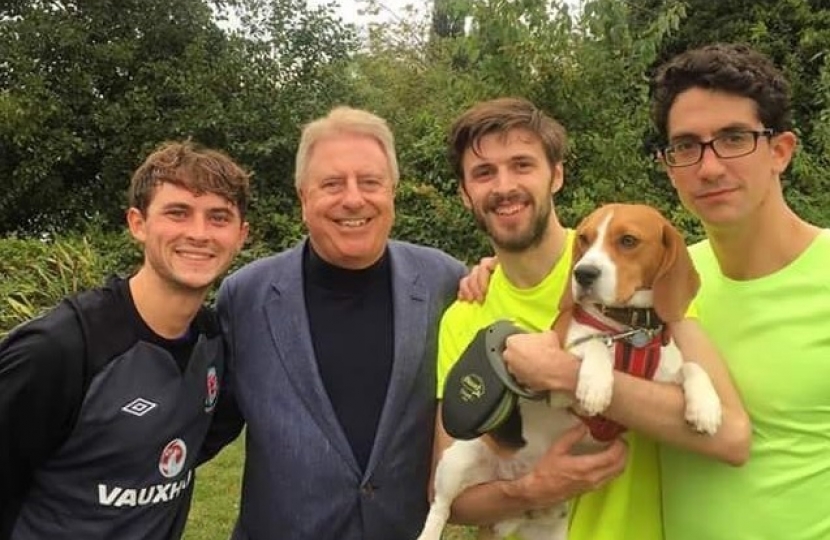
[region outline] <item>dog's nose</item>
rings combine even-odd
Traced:
[[[577,266],[574,270],[574,277],[579,285],[586,288],[591,286],[601,274],[600,268],[594,265],[585,264]]]

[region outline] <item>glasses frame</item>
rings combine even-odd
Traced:
[[[721,159],[733,159],[745,156],[756,152],[759,138],[764,137],[771,138],[777,134],[775,130],[771,128],[766,128],[761,130],[732,130],[729,132],[713,138],[706,142],[698,141],[695,143],[698,145],[699,151],[697,159],[691,162],[677,165],[671,163],[668,157],[670,150],[676,145],[672,144],[666,146],[661,149],[663,160],[666,165],[673,168],[680,168],[695,165],[701,162],[704,154],[707,147],[711,149],[715,156]],[[720,154],[713,144],[727,136],[738,134],[749,134],[753,135],[753,143],[751,148],[745,152],[736,155],[724,156]]]

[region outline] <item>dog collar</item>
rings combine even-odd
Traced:
[[[597,310],[604,316],[627,327],[638,328],[643,328],[655,330],[662,328],[663,322],[659,317],[653,308],[625,307],[613,307],[600,305],[596,305]]]
[[[653,310],[641,308],[630,308],[637,313],[626,318],[630,320],[640,319],[648,321],[648,325],[639,326],[631,324],[625,324],[623,329],[616,328],[596,317],[580,306],[576,306],[573,311],[574,320],[586,326],[599,330],[600,332],[582,337],[568,344],[565,348],[570,349],[579,344],[595,339],[603,340],[609,348],[615,343],[625,341],[637,348],[653,346],[657,337],[661,346],[668,344],[670,336],[666,327]],[[607,310],[625,310],[628,308],[603,308]],[[653,314],[646,314],[649,310]],[[605,311],[599,310],[605,315]]]
[[[643,328],[629,327],[621,331],[612,327],[580,307],[576,306],[573,313],[574,320],[580,323],[599,330],[599,333],[590,335],[569,345],[569,349],[579,343],[592,339],[603,339],[609,347],[614,346],[614,369],[641,378],[652,380],[655,374],[660,360],[661,347],[668,343],[669,335],[666,327],[656,315],[637,315],[648,317],[649,322],[659,321],[656,326]],[[599,415],[589,417],[575,413],[588,426],[594,440],[605,442],[611,441],[627,430],[623,425]],[[624,308],[611,308],[615,310]]]

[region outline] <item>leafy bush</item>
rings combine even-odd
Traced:
[[[4,335],[15,326],[48,310],[66,296],[101,284],[109,274],[128,274],[140,259],[140,254],[126,234],[106,234],[97,230],[89,230],[84,234],[38,239],[11,238],[0,239],[0,336]]]
[[[395,238],[440,249],[468,263],[476,262],[482,256],[492,251],[485,237],[477,228],[470,214],[463,206],[458,196],[447,197],[440,194],[437,188],[431,185],[403,182],[398,187],[396,199],[396,221],[392,234]]]
[[[13,239],[0,241],[0,297],[2,301],[0,308],[0,333],[4,333],[20,323],[38,315],[53,305],[66,295],[99,282],[98,267],[98,255],[86,240],[59,242],[43,242],[36,240],[24,240]]]

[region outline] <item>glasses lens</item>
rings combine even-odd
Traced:
[[[749,153],[754,149],[756,139],[754,132],[735,132],[728,133],[717,138],[713,141],[714,150],[722,157],[735,157]]]
[[[701,150],[699,143],[693,142],[681,142],[673,145],[667,148],[665,152],[667,162],[671,165],[680,166],[690,164],[695,162],[699,159]]]

